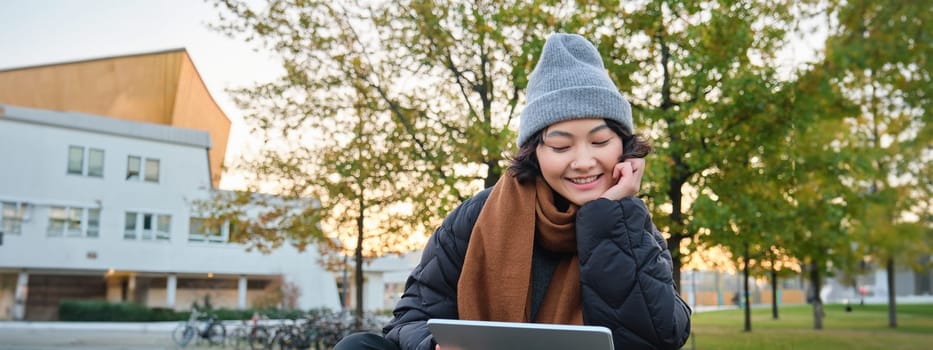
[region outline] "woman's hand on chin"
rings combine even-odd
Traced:
[[[600,196],[612,200],[618,200],[635,195],[639,192],[641,180],[644,173],[645,166],[645,162],[644,158],[630,158],[615,165],[613,169],[612,178],[616,183]]]

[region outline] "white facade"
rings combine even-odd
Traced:
[[[869,269],[855,278],[855,283],[842,283],[838,278],[827,278],[821,289],[821,297],[824,302],[884,304],[888,302],[888,274],[884,266],[876,266],[868,265]],[[902,264],[896,265],[894,278],[895,298],[898,303],[926,303],[933,302],[933,288],[930,287],[933,280],[933,269],[927,269],[919,271],[915,271],[909,267]]]
[[[137,301],[148,305],[187,309],[195,295],[180,293],[187,287],[197,288],[198,283],[180,283],[180,279],[229,279],[233,287],[218,292],[235,301],[234,307],[247,307],[260,290],[249,289],[249,281],[281,279],[299,286],[298,306],[302,308],[323,307],[340,309],[335,277],[319,265],[313,248],[301,253],[290,247],[281,248],[268,255],[255,252],[248,253],[240,244],[197,242],[189,238],[192,200],[207,198],[212,191],[208,154],[210,144],[208,132],[73,113],[0,106],[0,198],[4,212],[0,219],[0,230],[4,231],[0,248],[0,318],[21,318],[25,283],[34,275],[125,276],[122,292],[114,292],[114,282],[107,281],[108,299],[120,299],[112,293],[136,292],[136,276],[153,277],[156,285]],[[3,274],[15,284],[14,291],[4,290]]]
[[[389,255],[375,259],[364,265],[365,284],[363,289],[364,309],[369,310],[393,310],[404,291],[404,285],[412,270],[420,260],[423,251],[417,250],[401,256]],[[355,298],[350,300],[355,302]]]

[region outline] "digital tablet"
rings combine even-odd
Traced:
[[[547,350],[585,349],[590,350],[614,350],[611,332],[607,327],[504,322],[455,320],[445,319],[430,319],[427,323],[430,330],[442,350],[520,350],[524,349]]]

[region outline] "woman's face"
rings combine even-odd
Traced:
[[[612,177],[614,167],[619,161],[623,153],[622,138],[610,129],[603,119],[576,119],[553,124],[544,129],[542,136],[543,143],[537,146],[536,154],[543,177],[550,187],[569,201],[579,206],[587,202],[598,198],[617,182]]]

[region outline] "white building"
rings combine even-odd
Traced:
[[[400,256],[390,255],[377,258],[368,263],[364,264],[364,272],[365,282],[363,292],[364,309],[369,310],[392,310],[401,297],[404,290],[405,283],[412,270],[419,262],[422,254],[422,250],[418,250]],[[355,298],[351,297],[351,302],[355,302]]]
[[[206,198],[213,191],[210,158],[211,140],[207,131],[84,114],[0,105],[0,232],[0,319],[56,320],[59,300],[71,298],[137,302],[147,306],[186,309],[209,294],[214,307],[247,308],[282,281],[299,287],[298,307],[305,309],[316,307],[340,308],[335,277],[320,266],[313,248],[300,253],[286,246],[268,255],[246,251],[242,245],[207,238],[197,229],[198,218],[192,216],[192,200]]]

